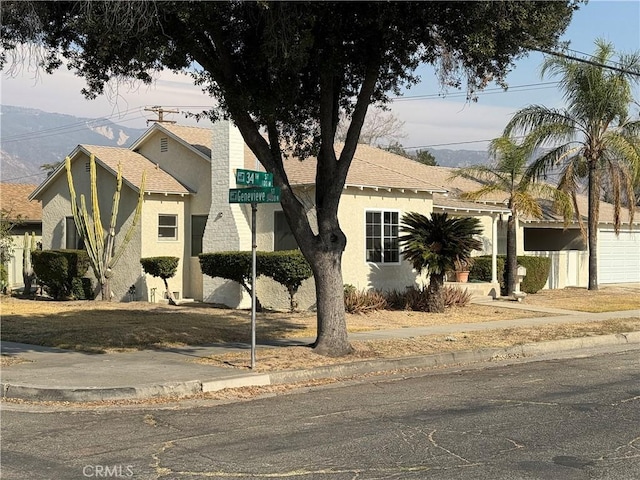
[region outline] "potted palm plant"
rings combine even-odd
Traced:
[[[470,270],[473,263],[472,257],[466,257],[458,256],[454,261],[455,274],[456,278],[456,282],[464,283],[468,282]]]

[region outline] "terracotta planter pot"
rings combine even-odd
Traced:
[[[456,273],[456,282],[463,283],[467,283],[469,278],[469,271],[459,271],[457,272]]]

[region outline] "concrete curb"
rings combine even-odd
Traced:
[[[171,396],[182,397],[205,392],[212,392],[230,388],[284,384],[327,378],[339,378],[364,374],[412,368],[430,368],[442,366],[483,362],[509,358],[532,357],[587,348],[631,344],[640,344],[640,331],[620,334],[585,337],[526,344],[505,348],[468,351],[455,351],[438,354],[356,362],[346,364],[261,374],[247,374],[206,381],[175,382],[153,385],[130,386],[101,388],[43,387],[4,383],[0,384],[3,398],[39,401],[75,402],[85,402],[136,399],[147,399]]]

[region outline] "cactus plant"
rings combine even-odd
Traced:
[[[31,294],[32,285],[35,279],[35,275],[32,264],[31,257],[31,253],[36,250],[36,237],[35,232],[29,233],[25,232],[23,246],[23,270],[22,270],[24,286],[23,294],[27,295]]]
[[[116,249],[115,242],[115,232],[122,185],[122,169],[119,163],[116,181],[116,189],[113,196],[110,224],[106,234],[102,224],[98,199],[95,156],[90,154],[90,179],[92,210],[91,218],[87,209],[84,195],[80,195],[80,205],[78,206],[71,170],[71,161],[68,156],[65,160],[65,164],[71,200],[72,213],[77,230],[84,241],[93,271],[100,285],[102,300],[111,300],[110,280],[114,267],[131,239],[141,214],[143,201],[146,172],[143,172],[137,205],[133,219],[120,245]]]

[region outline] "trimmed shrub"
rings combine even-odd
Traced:
[[[306,259],[299,250],[291,250],[292,251],[257,252],[257,273],[271,278],[282,285],[286,287],[290,297],[290,310],[293,311],[298,307],[294,297],[303,281],[311,277],[313,273],[309,264]]]
[[[250,284],[251,280],[252,258],[251,252],[244,252],[235,251],[231,252],[226,252],[204,253],[199,255],[199,259],[202,272],[207,275],[213,278],[218,277],[237,282],[244,287],[247,292],[251,293]]]
[[[307,261],[299,250],[292,251],[256,252],[256,275],[268,276],[284,286],[290,295],[290,306],[292,310],[296,307],[294,296],[303,281],[312,276],[312,270]],[[199,255],[201,269],[203,273],[212,277],[218,277],[237,282],[251,295],[252,253],[244,251],[235,251],[233,252],[226,252],[204,253]]]
[[[526,275],[521,284],[521,291],[522,291],[528,294],[534,294],[543,288],[547,281],[549,276],[551,264],[551,260],[549,257],[527,256],[518,256],[518,264],[526,268],[527,272]]]
[[[480,256],[472,258],[474,261],[469,274],[469,280],[474,280],[484,282],[490,282],[492,275],[492,260],[491,256]],[[502,280],[504,276],[505,262],[506,260],[504,256],[497,256],[497,279]]]
[[[176,301],[172,292],[169,288],[167,279],[172,278],[176,273],[179,263],[179,258],[170,256],[160,256],[156,257],[151,257],[141,258],[140,261],[144,271],[148,274],[162,279],[164,283],[167,296],[170,305],[176,305]]]
[[[45,287],[49,294],[55,299],[74,298],[74,279],[81,279],[87,272],[90,266],[89,258],[85,250],[49,250],[41,251],[37,250],[32,253],[32,260],[34,272],[39,280]]]
[[[372,290],[363,290],[359,291],[355,289],[345,289],[345,294],[344,298],[345,304],[345,309],[347,313],[355,314],[357,313],[362,314],[387,308],[387,303],[384,295],[380,291]]]
[[[542,289],[547,281],[549,275],[551,262],[548,257],[526,256],[517,256],[517,264],[524,266],[527,270],[527,274],[521,285],[521,290],[526,293],[531,294],[535,293]],[[486,282],[491,282],[491,256],[474,257],[474,264],[471,269],[469,280],[476,280]],[[501,295],[506,295],[506,257],[503,255],[497,257],[497,277],[500,281]]]
[[[141,258],[140,262],[145,272],[150,275],[164,279],[172,278],[175,274],[179,263],[179,257],[163,256],[159,256],[157,257],[151,257]]]
[[[83,277],[81,278],[77,277],[73,277],[71,285],[71,296],[78,300],[93,300],[94,296],[93,285],[91,278]]]

